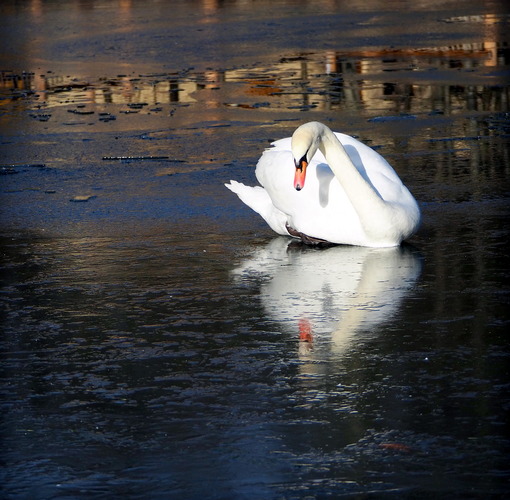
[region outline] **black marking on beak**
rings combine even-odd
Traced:
[[[301,172],[303,169],[303,164],[308,164],[306,153],[305,154],[299,161],[294,160],[295,166],[295,168],[300,170]]]

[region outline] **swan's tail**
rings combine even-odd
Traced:
[[[272,205],[271,201],[268,194],[263,188],[258,186],[254,187],[247,186],[235,180],[230,180],[230,183],[226,183],[225,186],[234,193],[247,205],[262,216],[261,210],[264,210],[269,204]]]
[[[230,183],[226,183],[224,184],[228,189],[237,194],[244,189],[254,189],[247,186],[239,182],[234,180],[230,180]]]
[[[259,186],[251,187],[243,184],[232,179],[229,183],[225,183],[226,187],[237,195],[241,200],[244,203],[257,213],[262,216],[272,229],[279,234],[288,236],[289,234],[286,229],[287,216],[274,206],[268,194],[265,189]]]

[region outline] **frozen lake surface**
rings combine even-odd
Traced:
[[[1,315],[1,497],[12,499],[88,498],[193,499],[426,498],[503,498],[510,495],[508,253],[510,101],[509,13],[504,1],[422,2],[260,1],[92,1],[6,1],[1,4],[0,167]],[[261,219],[222,185],[232,178],[253,185],[256,159],[273,140],[289,136],[299,124],[314,120],[361,139],[388,159],[420,204],[424,225],[402,248],[377,250],[353,247],[307,248],[274,235]]]

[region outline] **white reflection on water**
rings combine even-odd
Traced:
[[[406,293],[413,287],[421,272],[421,259],[416,252],[404,247],[379,249],[345,246],[339,246],[323,249],[297,247],[286,238],[276,238],[235,269],[234,274],[236,280],[249,279],[254,276],[262,278],[260,296],[264,309],[269,317],[277,322],[288,332],[297,336],[298,331],[304,341],[309,329],[317,344],[331,343],[331,349],[336,353],[345,353],[356,339],[356,334],[365,331],[375,332],[378,326],[395,316]],[[300,351],[306,353],[306,347]]]

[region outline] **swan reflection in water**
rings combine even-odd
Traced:
[[[408,247],[375,248],[348,246],[338,246],[319,249],[307,247],[299,243],[291,242],[286,238],[276,238],[233,271],[237,280],[259,277],[261,282],[260,297],[265,311],[270,318],[276,321],[291,335],[299,335],[301,342],[301,355],[311,350],[313,344],[327,344],[334,353],[345,353],[356,339],[356,333],[372,331],[384,322],[391,319],[398,310],[403,297],[414,285],[421,271],[422,261],[417,252]]]

